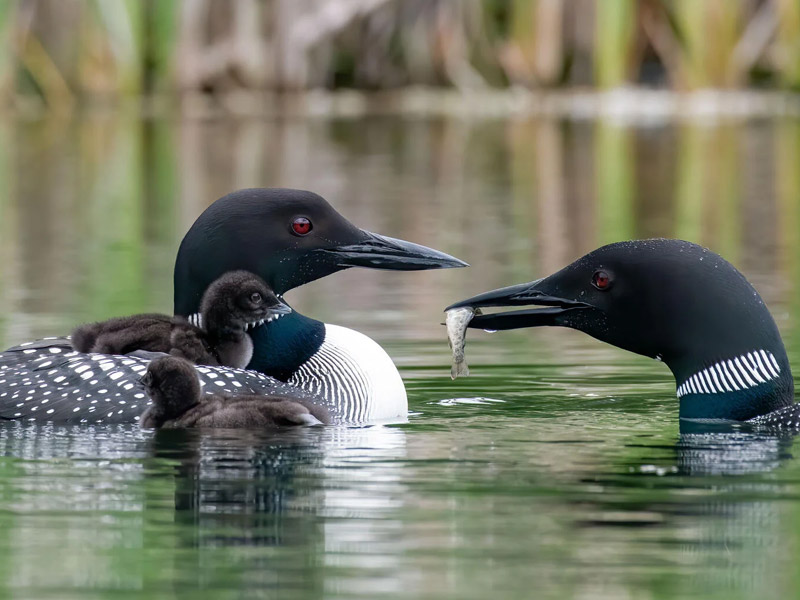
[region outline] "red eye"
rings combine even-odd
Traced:
[[[592,279],[592,282],[595,287],[600,290],[606,290],[610,287],[611,281],[611,276],[606,272],[601,270],[595,272]]]
[[[305,217],[296,217],[292,223],[291,227],[293,232],[297,235],[303,236],[308,234],[313,228],[311,221]]]

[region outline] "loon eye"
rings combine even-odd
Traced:
[[[294,234],[301,236],[307,235],[313,228],[311,221],[305,217],[298,217],[294,219],[291,225],[291,229]]]
[[[254,304],[258,304],[262,302],[262,296],[259,292],[255,292],[250,295],[250,299]]]
[[[609,289],[611,284],[611,277],[607,272],[602,270],[597,270],[594,274],[592,278],[592,283],[598,290],[605,291]]]

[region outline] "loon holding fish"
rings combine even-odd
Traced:
[[[800,429],[800,404],[794,404],[794,386],[787,355],[776,324],[757,291],[736,268],[715,253],[691,242],[669,239],[656,239],[614,243],[594,250],[556,273],[535,281],[490,291],[451,305],[447,310],[534,305],[540,308],[472,315],[467,327],[489,330],[503,330],[543,326],[561,326],[580,330],[601,341],[666,363],[675,377],[681,419],[744,421],[772,428]]]
[[[180,245],[174,270],[174,313],[201,327],[201,301],[207,288],[224,274],[241,269],[259,276],[279,297],[293,288],[350,267],[364,267],[395,270],[418,270],[467,266],[464,262],[434,249],[364,231],[346,220],[319,195],[303,190],[275,189],[243,189],[216,200],[197,218]],[[313,400],[328,411],[333,422],[359,423],[404,418],[408,412],[405,387],[391,359],[377,343],[357,331],[321,322],[291,311],[248,331],[254,347],[248,370],[208,366],[195,368],[205,392],[270,394]],[[148,358],[93,353],[84,354],[74,351],[69,338],[49,338],[20,345],[0,354],[0,419],[77,423],[134,423],[149,403],[140,380],[147,370]]]

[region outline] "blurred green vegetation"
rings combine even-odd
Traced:
[[[800,2],[796,0],[325,0],[98,0],[2,0],[0,10],[0,85],[6,104],[32,97],[51,107],[70,107],[80,100],[160,93],[335,88],[386,89],[420,85],[476,89],[484,87],[608,87],[632,84],[678,89],[764,87],[797,90],[800,86]]]
[[[173,260],[181,237],[208,203],[236,188],[281,186],[311,189],[325,196],[346,216],[367,229],[441,248],[470,262],[470,271],[415,273],[398,284],[394,274],[353,270],[293,291],[290,299],[301,312],[356,328],[385,341],[437,337],[441,311],[452,299],[550,273],[603,243],[635,238],[676,237],[700,243],[722,254],[752,279],[771,307],[792,307],[776,315],[789,330],[800,325],[799,281],[800,264],[800,118],[687,120],[637,125],[612,119],[584,120],[520,117],[474,119],[380,116],[328,119],[267,119],[259,117],[200,119],[146,118],[125,110],[31,119],[0,117],[0,342],[7,345],[69,330],[78,322],[137,312],[171,310]]]

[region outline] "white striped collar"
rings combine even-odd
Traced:
[[[398,422],[406,419],[408,406],[405,388],[397,369],[388,354],[372,339],[354,330],[325,323],[325,340],[318,351],[294,372],[287,382],[313,394],[326,398],[331,411],[340,421],[350,423]]]
[[[714,394],[732,392],[748,389],[778,378],[781,372],[780,366],[771,352],[760,349],[729,359],[720,361],[692,375],[677,387],[677,396],[681,398],[689,394]]]

